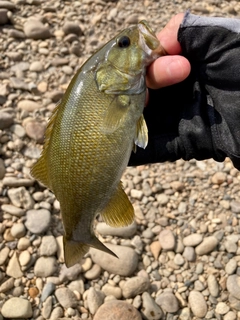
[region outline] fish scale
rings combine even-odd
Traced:
[[[160,51],[156,53],[160,43],[144,21],[137,25],[124,30],[91,57],[74,76],[65,94],[50,118],[46,132],[45,142],[41,156],[31,171],[32,176],[43,183],[53,191],[60,203],[61,213],[65,233],[63,238],[65,262],[68,267],[80,261],[83,256],[91,246],[114,255],[94,234],[93,223],[96,216],[100,213],[107,224],[118,227],[130,224],[134,218],[134,211],[132,205],[124,191],[120,180],[127,164],[134,145],[144,148],[147,144],[147,128],[142,115],[146,96],[146,89],[145,80],[146,66],[160,55]]]

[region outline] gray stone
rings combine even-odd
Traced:
[[[142,318],[139,312],[130,304],[124,301],[115,300],[111,300],[111,301],[106,302],[102,305],[99,308],[96,313],[94,317],[94,320],[101,320],[105,319],[118,320],[130,320],[128,319],[135,320],[142,320]]]
[[[183,254],[183,256],[186,260],[191,262],[195,261],[196,257],[195,251],[193,247],[185,247],[182,256]]]
[[[160,232],[159,237],[159,241],[161,245],[162,249],[167,250],[173,250],[176,244],[176,241],[174,235],[172,231],[168,229],[164,229],[164,230]]]
[[[56,238],[51,235],[46,235],[48,236],[43,236],[42,239],[41,244],[39,249],[40,255],[45,256],[51,256],[56,254],[57,250],[57,243],[55,239]]]
[[[30,301],[27,300],[22,298],[14,297],[9,299],[3,304],[1,311],[1,312],[4,317],[12,319],[19,318],[31,318],[33,314],[32,307]]]
[[[31,18],[29,20],[24,23],[24,32],[27,38],[30,38],[36,40],[42,39],[46,39],[51,37],[51,34],[49,30],[41,21]]]
[[[190,235],[183,238],[183,242],[184,246],[194,247],[200,244],[203,240],[203,236],[200,234],[194,233],[196,234],[190,234]]]
[[[119,257],[117,258],[107,253],[98,250],[93,248],[90,249],[90,252],[93,262],[97,264],[102,268],[110,273],[118,274],[124,276],[131,276],[137,268],[138,262],[138,256],[132,248],[110,244],[104,244]]]
[[[213,236],[209,236],[209,237],[204,238],[203,242],[196,247],[195,250],[197,255],[204,255],[209,253],[213,251],[216,247],[218,243],[218,242],[217,238]]]
[[[238,275],[234,274],[235,275],[231,275],[228,277],[226,285],[227,285],[227,289],[231,295],[240,300],[240,277]]]
[[[56,297],[61,306],[65,308],[68,308],[72,307],[73,308],[77,306],[77,302],[76,297],[72,291],[68,288],[63,287],[61,288],[56,289],[55,294]]]
[[[213,275],[209,275],[207,281],[208,287],[210,294],[214,297],[218,297],[219,293],[219,287],[218,282],[215,276]]]
[[[240,201],[234,200],[230,202],[231,211],[234,213],[240,213]]]
[[[80,264],[76,264],[69,268],[67,268],[65,264],[63,265],[62,265],[59,277],[61,281],[61,282],[70,281],[77,279],[78,276],[81,271],[81,266]]]
[[[67,21],[63,26],[63,30],[66,35],[71,34],[75,34],[79,36],[82,35],[82,31],[79,25],[78,24],[73,22]]]
[[[136,276],[137,277],[133,277],[127,280],[122,287],[122,291],[124,298],[128,299],[129,298],[133,298],[139,294],[144,293],[142,292],[147,291],[150,285],[148,278]]]
[[[225,270],[228,275],[230,275],[234,273],[237,267],[237,261],[233,258],[231,259],[227,262],[227,263],[225,267]]]
[[[152,298],[148,292],[144,292],[142,295],[142,304],[141,313],[143,314],[143,318],[147,320],[158,320],[162,319],[163,315],[163,313],[161,309],[156,303],[153,298]]]
[[[8,128],[12,125],[13,121],[13,115],[3,111],[1,111],[0,114],[0,130],[2,130]]]
[[[8,15],[8,10],[3,8],[4,9],[0,8],[0,25],[4,25],[4,24],[8,23],[9,20]]]
[[[53,304],[53,300],[51,296],[49,296],[43,304],[42,313],[42,317],[43,315],[44,319],[49,319],[52,311]]]
[[[189,302],[190,307],[194,315],[201,318],[205,317],[207,313],[207,305],[203,295],[201,294],[203,293],[194,290],[190,292],[188,300]]]
[[[103,292],[99,291],[92,287],[90,287],[88,291],[87,297],[88,307],[91,314],[95,314],[99,307],[103,304],[105,296]]]
[[[173,293],[169,292],[163,292],[163,293],[156,297],[155,302],[160,306],[162,310],[166,312],[173,313],[177,312],[179,309],[179,304],[177,299]]]
[[[34,273],[36,277],[48,277],[52,275],[56,272],[57,268],[57,262],[55,257],[41,257],[37,259],[37,260],[34,267]]]
[[[121,237],[126,238],[132,237],[136,232],[137,228],[137,226],[136,222],[134,222],[130,225],[125,227],[117,228],[109,226],[106,223],[102,222],[103,223],[98,223],[96,229],[100,234],[105,235],[110,235],[117,236]]]
[[[55,284],[51,282],[48,282],[44,285],[41,296],[41,301],[44,302],[54,291],[56,287],[56,285]]]
[[[44,232],[49,228],[51,221],[51,215],[49,211],[45,209],[41,209],[35,210],[37,209],[31,209],[33,210],[28,210],[26,213],[26,221],[25,225],[29,231],[35,234],[40,234]]]

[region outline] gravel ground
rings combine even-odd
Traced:
[[[96,250],[91,249],[82,263],[68,269],[64,266],[61,240],[63,231],[58,202],[53,194],[30,178],[29,170],[40,154],[47,120],[56,103],[60,99],[70,80],[85,59],[119,30],[143,18],[147,19],[155,31],[160,30],[173,14],[190,9],[192,13],[203,15],[238,17],[240,13],[240,1],[207,0],[203,1],[189,0],[127,1],[81,0],[77,1],[49,0],[22,0],[0,1],[0,69],[0,155],[0,319],[79,319],[110,320],[206,319],[231,320],[240,319],[240,175],[228,159],[223,163],[217,163],[211,160],[168,163],[127,169],[123,178],[124,187],[135,208],[136,220],[131,226],[119,229],[111,228],[99,220],[95,225],[100,238],[118,254],[119,260]]]

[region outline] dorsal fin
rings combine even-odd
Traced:
[[[47,160],[48,154],[47,154],[50,141],[50,139],[53,128],[61,103],[61,100],[56,106],[52,114],[49,119],[45,133],[44,143],[42,151],[40,157],[31,169],[30,173],[32,177],[39,181],[47,187],[51,189],[51,184],[49,180],[47,166]]]

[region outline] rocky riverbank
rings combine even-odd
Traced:
[[[228,159],[223,163],[217,163],[211,160],[158,164],[127,169],[123,178],[124,187],[135,208],[136,220],[131,226],[119,229],[111,228],[100,220],[96,222],[96,230],[101,238],[121,259],[114,258],[92,248],[82,263],[67,269],[63,261],[62,242],[63,227],[61,221],[59,204],[54,195],[30,177],[29,170],[40,154],[47,121],[56,103],[62,96],[71,78],[85,60],[99,47],[124,27],[145,18],[156,32],[160,30],[174,14],[189,9],[193,13],[203,15],[240,17],[240,1],[207,0],[203,1],[189,0],[129,1],[81,0],[77,1],[49,0],[20,0],[6,1],[0,0],[0,69],[0,206],[0,319],[72,319],[76,320],[85,319],[181,320],[200,319],[235,320],[240,318],[240,175]]]

